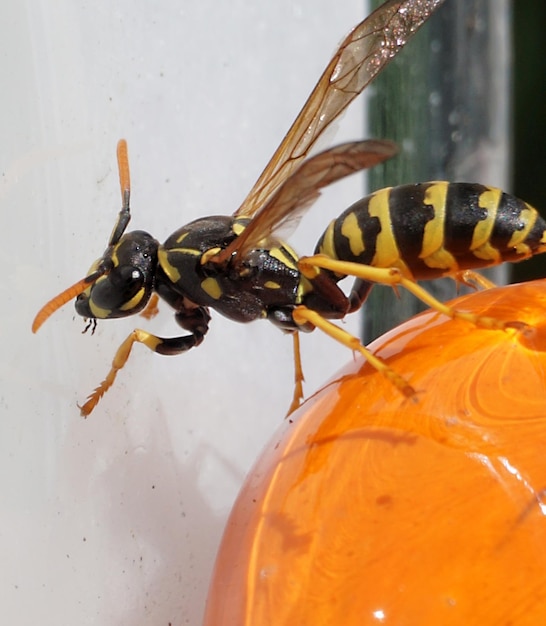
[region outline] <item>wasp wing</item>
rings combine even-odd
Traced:
[[[236,251],[241,260],[250,249],[264,246],[264,240],[268,240],[273,232],[282,227],[287,221],[292,220],[311,205],[320,195],[320,189],[356,172],[376,165],[394,156],[398,150],[396,144],[386,140],[365,140],[337,145],[304,161],[280,186],[264,207],[239,236],[225,249],[214,257],[214,262],[225,262]]]
[[[252,216],[263,209],[281,185],[309,153],[325,130],[398,52],[444,0],[388,0],[351,31],[341,44],[284,139],[246,198],[234,215],[239,216]]]

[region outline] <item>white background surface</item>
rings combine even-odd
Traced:
[[[45,301],[84,275],[92,261],[102,254],[120,205],[115,153],[117,138],[127,137],[132,174],[132,224],[163,240],[176,228],[201,215],[234,212],[299,110],[342,36],[364,16],[361,1],[289,0],[258,2],[247,0],[159,0],[154,3],[7,0],[0,5],[1,138],[0,163],[1,266],[0,437],[0,604],[3,623],[14,625],[198,625],[201,620],[210,572],[227,514],[246,471],[282,419],[292,394],[291,340],[266,322],[241,326],[214,316],[209,334],[201,348],[176,358],[158,357],[139,345],[113,388],[88,420],[80,419],[77,406],[105,375],[116,347],[136,325],[167,335],[179,332],[167,307],[153,323],[132,319],[100,323],[94,336],[80,334],[84,323],[67,304],[34,337],[29,330],[34,314]],[[328,191],[292,240],[299,252],[310,253],[327,222],[361,195],[362,181],[356,177]],[[316,332],[302,339],[308,396],[352,356]],[[342,123],[335,141],[361,137],[362,102],[358,100]]]

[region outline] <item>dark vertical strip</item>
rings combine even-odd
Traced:
[[[514,194],[535,206],[546,218],[546,186],[544,182],[546,170],[546,118],[542,104],[546,101],[546,38],[544,34],[546,22],[546,3],[533,0],[517,0],[513,5],[514,45],[514,151],[513,159],[514,167]],[[533,278],[542,278],[546,276],[546,257],[543,255],[512,267],[512,276],[515,281],[527,280]]]
[[[393,139],[402,146],[401,156],[370,172],[370,190],[390,185],[437,180],[478,182],[508,188],[509,120],[510,104],[509,89],[510,73],[509,0],[447,0],[444,4],[390,66],[378,77],[370,104],[370,136]],[[423,308],[410,294],[402,293],[400,300],[388,288],[378,287],[373,289],[365,308],[364,319],[364,338],[367,342]],[[446,279],[424,285],[442,301],[454,297],[456,291],[453,281]],[[503,270],[495,268],[494,282],[503,282]]]

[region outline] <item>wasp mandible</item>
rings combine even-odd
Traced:
[[[397,154],[396,145],[383,139],[344,143],[309,157],[321,134],[397,53],[444,0],[388,0],[362,22],[342,42],[283,141],[239,209],[231,216],[214,216],[198,219],[175,231],[163,244],[144,231],[125,232],[130,219],[130,180],[126,141],[119,141],[118,154],[122,207],[103,256],[95,262],[88,275],[48,302],[37,315],[32,326],[34,333],[53,312],[75,297],[77,312],[95,324],[97,319],[124,317],[145,311],[154,292],[174,309],[176,322],[189,334],[165,339],[136,328],[116,351],[110,372],[80,408],[86,417],[113,383],[118,371],[125,365],[135,341],[160,354],[177,355],[201,344],[209,328],[210,308],[239,323],[265,318],[294,336],[296,383],[291,410],[298,406],[303,396],[298,334],[318,328],[350,348],[363,354],[373,366],[390,378],[406,397],[415,394],[410,384],[352,336],[331,322],[360,308],[374,282],[405,287],[439,312],[487,327],[503,329],[507,325],[497,320],[454,310],[438,301],[415,283],[417,279],[449,275],[464,281],[474,277],[464,271],[521,258],[543,250],[545,225],[532,208],[492,188],[436,183],[382,190],[354,205],[328,227],[312,257],[299,258],[289,245],[275,237],[276,230],[315,202],[322,188],[353,173],[375,165]],[[351,295],[347,297],[337,284],[346,274],[357,277]]]

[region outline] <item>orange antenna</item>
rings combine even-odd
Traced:
[[[118,163],[120,187],[122,199],[122,207],[119,213],[118,218],[109,240],[109,246],[117,244],[124,232],[131,218],[130,211],[130,174],[127,149],[127,143],[125,139],[119,139],[117,146],[117,159]]]
[[[130,185],[130,174],[127,147],[127,143],[125,139],[119,139],[117,146],[117,159],[118,163],[120,187],[123,206],[125,207],[129,205]]]
[[[117,147],[117,156],[121,194],[122,198],[122,206],[109,241],[109,246],[115,246],[122,236],[130,220],[130,209],[129,205],[130,195],[130,175],[127,148],[127,142],[123,139],[119,139]],[[46,303],[37,314],[32,325],[32,332],[36,333],[45,321],[62,306],[82,293],[101,276],[108,272],[108,268],[104,263],[100,263],[97,270],[69,287]]]
[[[75,298],[84,291],[89,285],[97,280],[104,272],[95,272],[80,280],[66,289],[46,303],[39,311],[34,319],[32,326],[32,332],[36,333],[45,321],[55,312],[66,303]]]

